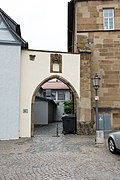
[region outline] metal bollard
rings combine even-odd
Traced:
[[[58,132],[58,123],[57,125],[56,136],[59,137]]]
[[[57,123],[56,130],[56,135],[52,137],[59,137],[58,132],[58,125]]]

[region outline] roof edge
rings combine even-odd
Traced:
[[[28,49],[28,42],[25,41],[21,36],[20,25],[18,24],[9,16],[0,8],[0,13],[5,23],[11,32],[16,36],[19,41],[21,41],[22,45],[21,43],[22,48]],[[16,29],[16,31],[13,29],[7,20],[7,17],[14,25],[15,23]]]

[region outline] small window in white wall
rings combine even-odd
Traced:
[[[65,100],[65,92],[63,91],[58,91],[58,100]]]
[[[113,30],[114,28],[114,9],[104,9],[103,11],[104,25],[104,30]]]

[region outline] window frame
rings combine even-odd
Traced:
[[[63,90],[58,90],[57,93],[57,100],[60,101],[65,101],[66,99],[66,92]],[[64,98],[61,99],[60,97],[63,97],[59,95],[61,94],[59,93],[63,93],[60,95],[63,95]]]
[[[103,11],[103,24],[104,30],[114,30],[114,23],[115,13],[115,9],[113,8],[104,8]],[[105,17],[105,11],[109,11],[112,10],[112,16],[107,15],[109,16],[107,17]],[[110,19],[112,19],[112,22],[113,28],[110,28]],[[105,19],[107,19],[107,27],[109,28],[105,28]]]

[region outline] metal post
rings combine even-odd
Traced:
[[[96,131],[100,130],[99,129],[99,120],[98,107],[98,99],[95,100],[96,104]],[[97,93],[97,89],[95,89],[96,91],[96,98],[98,94]]]
[[[59,137],[58,132],[58,123],[57,125],[56,136]]]
[[[95,139],[96,143],[104,143],[104,134],[103,130],[100,131],[99,125],[99,121],[98,106],[98,101],[99,99],[98,94],[99,82],[101,78],[97,75],[97,72],[94,77],[92,79],[93,83],[93,87],[95,88],[96,95],[95,99],[96,111],[96,138]]]
[[[55,137],[60,137],[58,134],[58,125],[57,123],[56,130],[56,135],[52,136]]]
[[[105,143],[104,142],[104,131],[99,129],[99,119],[98,106],[98,90],[96,87],[95,92],[96,90],[96,96],[97,98],[95,99],[96,105],[96,139],[95,140],[97,144]]]

